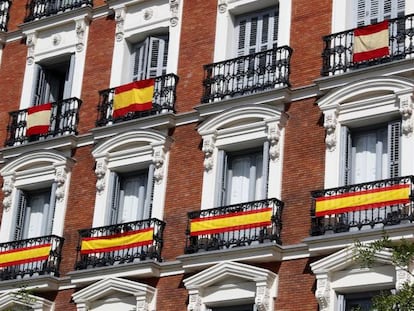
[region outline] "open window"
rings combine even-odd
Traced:
[[[354,16],[355,23],[355,27],[359,27],[377,23],[382,21],[404,16],[405,12],[405,0],[354,0],[355,15]]]

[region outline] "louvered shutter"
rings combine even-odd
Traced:
[[[56,182],[54,182],[51,187],[50,194],[50,200],[48,209],[45,214],[46,219],[46,223],[47,225],[45,226],[46,232],[45,230],[45,235],[49,235],[53,233],[53,228],[55,212],[56,202],[56,192],[57,186]]]
[[[146,67],[148,56],[148,48],[147,50],[148,43],[148,39],[144,41],[134,45],[133,47],[132,68],[133,70],[132,75],[132,79],[133,81],[142,80],[146,77]]]
[[[263,147],[263,161],[262,176],[261,195],[256,199],[265,199],[267,198],[268,188],[268,184],[269,164],[269,141],[265,141]]]
[[[65,79],[63,95],[63,99],[66,99],[72,97],[72,87],[74,74],[75,60],[75,54],[71,54],[68,67],[66,72]]]
[[[355,8],[356,6],[356,27],[359,27],[376,23],[380,22],[387,19],[392,19],[400,16],[404,16],[405,6],[405,0],[356,0]]]
[[[109,187],[110,185],[109,193],[110,195],[108,196],[109,200],[109,209],[106,223],[107,225],[116,224],[118,221],[119,212],[120,196],[120,180],[118,174],[115,172],[111,172],[109,178]]]
[[[388,149],[389,171],[389,178],[400,177],[400,148],[401,126],[400,121],[396,121],[388,124]]]
[[[46,74],[44,70],[39,64],[35,64],[35,70],[34,75],[35,77],[33,87],[33,95],[32,106],[35,106],[40,105],[47,102],[45,99],[49,97],[49,87],[46,80]]]
[[[216,194],[215,203],[216,207],[224,206],[226,204],[225,201],[226,186],[227,174],[227,155],[224,150],[220,150],[218,151],[217,160],[217,166],[216,183],[216,187],[217,191]]]
[[[17,207],[15,221],[15,225],[14,240],[19,240],[23,239],[23,230],[25,221],[26,207],[26,203],[27,199],[23,191],[22,191],[18,189],[16,194],[17,200]]]
[[[342,151],[341,156],[341,162],[340,181],[341,179],[343,185],[348,185],[352,183],[351,171],[352,161],[352,145],[350,132],[348,128],[349,127],[343,126],[341,128],[341,145],[340,147]]]
[[[152,210],[152,206],[154,191],[154,164],[150,164],[148,171],[147,181],[147,185],[146,190],[147,190],[145,200],[144,206],[144,210],[142,215],[142,219],[147,219],[151,218]]]

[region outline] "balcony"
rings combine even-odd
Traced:
[[[27,13],[24,22],[28,22],[45,17],[55,15],[59,13],[72,10],[80,7],[87,6],[93,6],[93,0],[31,0],[26,6],[26,11]]]
[[[47,275],[59,276],[59,267],[61,259],[61,251],[64,239],[53,235],[45,236],[10,242],[0,244],[0,281],[27,278],[40,275]]]
[[[6,32],[8,31],[7,26],[9,18],[9,7],[10,9],[11,1],[9,0],[1,0],[0,3],[0,32]]]
[[[384,227],[413,222],[414,218],[414,197],[413,193],[414,187],[414,176],[402,177],[358,184],[312,192],[311,223],[311,235],[315,236],[336,233],[365,230]]]
[[[71,134],[77,135],[77,126],[79,119],[79,111],[82,101],[77,98],[71,98],[63,100],[57,102],[51,103],[49,128],[42,134],[28,135],[27,132],[28,109],[24,109],[16,111],[9,112],[9,122],[7,127],[8,137],[5,142],[5,146],[15,146],[24,144],[30,142],[48,139],[48,138]]]
[[[376,65],[395,61],[413,57],[414,51],[413,39],[414,35],[414,14],[389,20],[389,55],[383,57],[357,62],[353,62],[354,29],[349,30],[333,34],[323,37],[325,47],[322,54],[323,62],[321,73],[322,76],[331,76],[340,74],[361,68],[365,68]]]
[[[132,111],[119,117],[114,117],[113,111],[114,103],[115,88],[106,89],[98,92],[100,98],[97,110],[98,110],[98,117],[95,126],[100,127],[129,120],[140,118],[165,112],[175,112],[176,88],[178,81],[178,77],[174,74],[169,74],[161,76],[155,78],[154,89],[152,101],[152,107],[143,111]]]
[[[185,251],[186,254],[245,246],[273,241],[281,245],[280,233],[282,224],[281,217],[283,206],[283,202],[277,199],[262,200],[216,208],[202,210],[188,213],[188,220],[187,239]]]
[[[75,266],[76,271],[98,267],[110,266],[152,259],[162,262],[161,253],[163,242],[163,231],[166,224],[162,221],[154,218],[145,220],[88,229],[79,230],[79,243],[77,249],[77,262]]]
[[[268,50],[215,63],[204,66],[204,78],[203,83],[204,89],[203,96],[201,100],[202,103],[209,103],[239,96],[243,96],[286,86],[290,86],[289,80],[290,70],[290,61],[292,50],[288,45]]]

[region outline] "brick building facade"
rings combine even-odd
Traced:
[[[0,310],[58,310],[269,311],[347,311],[358,305],[368,309],[371,297],[380,291],[397,289],[410,278],[408,273],[392,266],[390,252],[377,253],[373,267],[363,269],[353,260],[353,241],[374,241],[386,233],[392,239],[413,238],[414,207],[412,200],[414,165],[413,105],[414,3],[405,0],[120,0],[16,1],[2,0],[0,4],[0,68],[1,120],[0,140],[6,142],[0,152],[2,185],[0,215]],[[357,40],[366,44],[358,51]],[[378,46],[385,37],[386,46]]]

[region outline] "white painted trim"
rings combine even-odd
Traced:
[[[24,299],[19,299],[19,294],[17,290],[9,292],[0,295],[0,310],[12,310],[14,306],[22,306],[29,307],[35,311],[54,311],[54,303],[44,298],[27,293],[24,293],[25,296]]]

